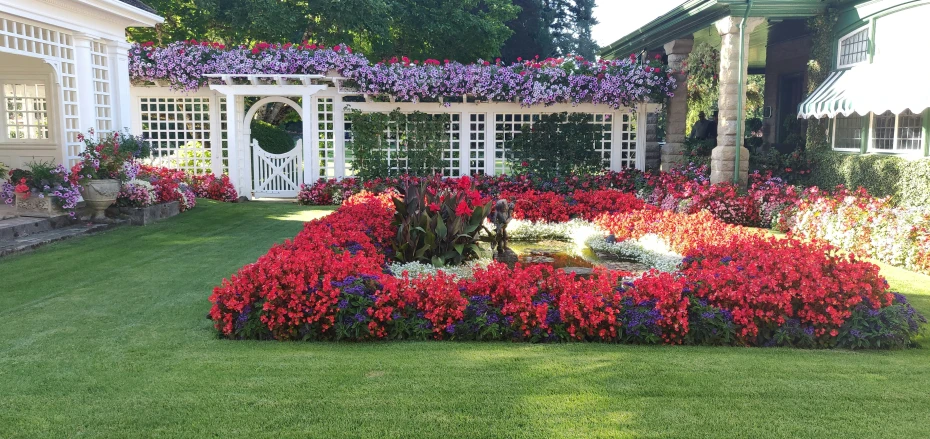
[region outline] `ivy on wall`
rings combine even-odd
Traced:
[[[838,17],[835,10],[828,8],[825,12],[808,20],[808,26],[811,31],[811,40],[810,59],[808,63],[808,95],[813,92],[824,82],[831,72],[834,54],[834,32]],[[828,118],[808,121],[806,147],[810,150],[830,148],[829,140],[827,134],[829,125]]]
[[[688,99],[688,112],[686,120],[686,135],[690,133],[691,128],[698,119],[698,114],[703,111],[708,117],[712,116],[714,111],[717,107],[719,92],[719,75],[720,55],[718,50],[706,43],[701,43],[694,47],[687,60],[684,70],[687,75]]]
[[[538,177],[549,178],[573,175],[587,175],[601,171],[605,168],[601,154],[595,147],[600,144],[604,136],[604,129],[602,125],[592,123],[593,115],[586,113],[570,113],[563,112],[545,115],[531,125],[527,124],[522,126],[521,131],[507,146],[510,169],[519,174],[531,174]]]
[[[403,174],[420,175],[431,175],[441,172],[443,165],[443,150],[448,142],[447,131],[449,127],[448,115],[433,115],[421,112],[404,113],[397,109],[389,113],[366,113],[356,109],[346,115],[352,124],[352,140],[345,145],[352,159],[352,167],[356,176],[365,179],[381,178]]]

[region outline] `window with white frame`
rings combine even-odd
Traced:
[[[870,27],[867,26],[847,35],[839,40],[838,57],[838,66],[840,68],[854,65],[866,61],[869,53],[869,43]]]
[[[46,94],[46,87],[44,83],[35,81],[7,81],[2,83],[3,112],[2,123],[4,124],[3,141],[39,141],[49,139],[49,125],[48,102]]]
[[[847,117],[838,114],[834,122],[834,148],[840,150],[860,150],[862,145],[863,131],[862,123],[864,119],[855,113]]]
[[[910,153],[923,151],[924,134],[923,127],[923,116],[906,110],[898,115],[888,112],[878,115],[873,113],[872,118],[870,138],[870,149],[876,152]]]

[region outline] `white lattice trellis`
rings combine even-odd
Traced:
[[[95,41],[91,43],[91,53],[93,68],[93,74],[96,130],[100,132],[109,132],[113,130],[113,124],[110,83],[110,71],[108,61],[107,48],[105,44]]]
[[[619,156],[617,162],[621,168],[637,168],[637,132],[636,134],[637,125],[636,118],[631,114],[625,113],[620,116],[619,124],[617,131],[619,138],[617,141],[619,147],[616,152]]]
[[[468,168],[471,174],[484,174],[486,169],[486,114],[482,113],[472,113],[468,115],[469,120],[468,159]]]
[[[603,129],[603,138],[595,147],[605,166],[615,170],[644,167],[639,152],[646,147],[636,137],[642,121],[629,109],[611,110],[591,104],[559,104],[536,111],[511,103],[468,102],[451,104],[372,101],[320,85],[317,78],[308,78],[303,85],[272,78],[271,82],[259,81],[259,85],[237,84],[227,78],[221,78],[225,84],[208,91],[202,90],[193,97],[179,95],[167,88],[147,87],[145,93],[136,92],[139,111],[149,115],[136,118],[138,126],[151,122],[155,128],[147,130],[160,153],[186,141],[199,140],[204,142],[204,149],[213,151],[216,157],[222,157],[222,162],[214,161],[213,166],[219,173],[228,170],[238,190],[247,195],[254,187],[252,157],[242,131],[242,121],[237,129],[228,117],[227,108],[240,117],[248,108],[229,107],[225,92],[241,101],[248,94],[237,91],[237,87],[255,87],[256,96],[299,96],[305,104],[301,113],[304,131],[304,163],[301,181],[309,183],[319,178],[339,178],[352,175],[352,157],[345,145],[352,143],[352,123],[346,116],[352,109],[366,112],[389,113],[396,110],[406,113],[418,111],[435,116],[448,117],[448,143],[442,147],[443,175],[455,176],[479,173],[498,174],[508,171],[507,143],[520,133],[523,125],[535,123],[545,114],[568,112],[593,114],[592,123]],[[407,167],[402,152],[406,127],[390,126],[384,147],[394,161],[395,171]],[[189,114],[186,105],[200,98],[210,109],[201,111],[201,119]],[[173,102],[184,102],[186,106],[149,108],[143,111],[143,104],[158,103],[169,95]],[[281,90],[279,95],[271,92],[276,88]],[[641,111],[651,108],[648,103]]]
[[[153,160],[161,164],[196,174],[212,172],[212,149],[214,136],[212,132],[211,111],[211,99],[204,97],[141,97],[139,108],[142,134],[148,139],[152,147]]]
[[[319,176],[325,178],[333,178],[338,176],[336,170],[336,127],[334,98],[318,98],[316,107],[317,111],[317,154],[316,161],[319,171]]]

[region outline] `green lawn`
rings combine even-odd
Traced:
[[[930,437],[930,348],[885,352],[824,351],[746,348],[648,347],[589,344],[544,345],[440,342],[347,344],[224,341],[217,339],[206,316],[211,288],[223,278],[264,253],[271,244],[297,234],[302,221],[326,212],[280,203],[224,205],[202,200],[196,210],[147,228],[127,228],[51,246],[30,254],[0,260],[0,437],[319,437],[323,438],[386,437],[573,437],[868,438]],[[883,266],[892,287],[907,294],[923,313],[930,315],[930,278]]]

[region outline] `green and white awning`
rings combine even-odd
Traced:
[[[894,72],[886,71],[874,65],[868,65],[845,70],[833,71],[824,82],[799,105],[798,118],[832,118],[838,115],[848,116],[854,113],[861,115],[872,113],[881,114],[887,111],[897,114],[907,110],[919,113],[930,107],[930,85],[916,78],[908,79],[904,76],[911,73]]]

